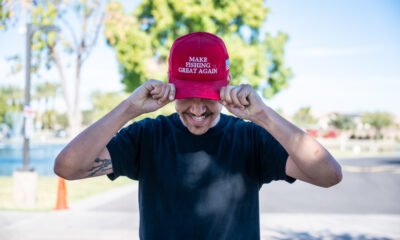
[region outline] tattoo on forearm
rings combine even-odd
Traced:
[[[112,165],[111,159],[102,159],[96,158],[95,161],[96,164],[90,169],[88,170],[89,174],[88,177],[91,177],[96,176],[108,171],[108,170],[112,169],[111,163]]]

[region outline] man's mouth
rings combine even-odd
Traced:
[[[195,116],[191,116],[193,120],[200,122],[204,120],[206,116],[204,115],[199,117]]]
[[[193,120],[195,121],[193,122],[197,122],[200,123],[204,121],[208,116],[212,115],[212,113],[205,113],[200,116],[197,116],[193,114],[189,113],[187,113],[188,116]]]

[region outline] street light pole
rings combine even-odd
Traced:
[[[29,122],[27,112],[26,114],[26,109],[30,107],[30,100],[31,96],[30,92],[31,86],[31,57],[32,35],[32,24],[27,22],[26,27],[26,52],[25,75],[25,88],[24,109],[23,132],[24,137],[23,148],[23,166],[22,170],[25,171],[34,170],[29,168],[29,151],[30,137],[28,133],[28,126]]]
[[[34,26],[30,23],[26,23],[26,53],[25,76],[25,91],[23,121],[23,133],[24,137],[23,150],[23,165],[22,169],[17,169],[13,174],[13,194],[16,205],[20,207],[34,207],[36,203],[36,198],[38,175],[34,170],[34,168],[29,166],[29,147],[30,141],[33,131],[33,111],[30,105],[31,96],[30,92],[31,86],[31,64],[32,38],[35,31],[40,30],[47,32],[51,31],[60,32],[59,28],[53,25],[39,26]]]
[[[32,38],[34,31],[41,30],[45,32],[49,32],[53,31],[56,32],[60,32],[60,30],[57,26],[51,25],[33,26],[32,23],[26,23],[26,47],[25,80],[25,89],[24,108],[23,133],[24,137],[23,150],[23,164],[22,171],[34,171],[33,167],[29,167],[29,150],[30,140],[33,130],[33,111],[30,106],[31,94],[31,60],[32,42]]]

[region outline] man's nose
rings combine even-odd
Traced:
[[[193,103],[190,109],[191,113],[195,115],[199,116],[205,113],[206,112],[206,108],[205,104],[204,104],[200,101],[195,101],[197,102]]]

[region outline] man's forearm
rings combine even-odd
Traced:
[[[91,165],[96,158],[105,147],[106,145],[119,129],[127,123],[131,119],[137,117],[141,113],[129,111],[129,104],[127,101],[123,101],[110,112],[87,128],[73,139],[60,153],[56,158],[55,169],[62,169],[65,171],[75,173],[82,171],[86,171]]]
[[[258,115],[254,122],[268,131],[285,149],[298,168],[310,179],[317,183],[323,181],[328,176],[335,175],[336,172],[340,172],[340,167],[336,161],[328,151],[319,143],[314,139],[299,128],[282,117],[266,105],[261,114]]]

